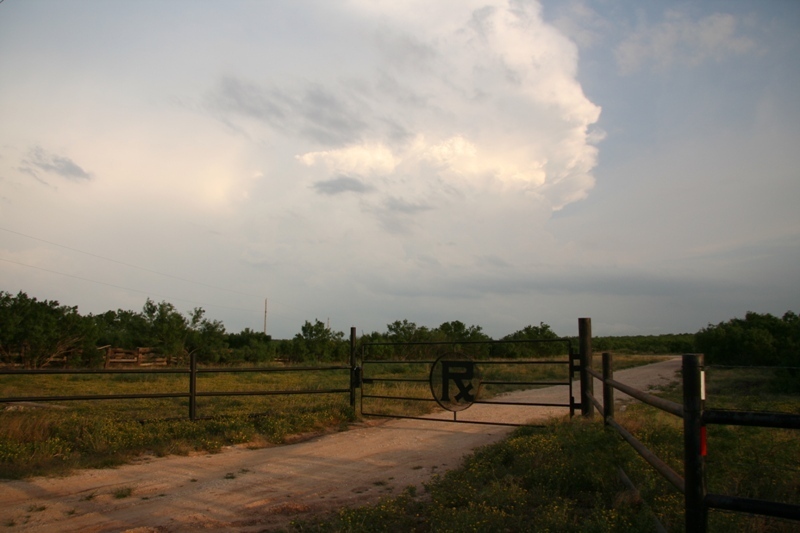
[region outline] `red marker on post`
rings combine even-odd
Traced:
[[[700,455],[704,457],[707,456],[707,429],[704,424],[700,429]],[[705,408],[706,392],[705,375],[705,371],[703,368],[700,373],[701,383],[701,410]]]

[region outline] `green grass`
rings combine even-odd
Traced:
[[[62,474],[76,468],[106,467],[121,464],[142,453],[152,453],[157,455],[186,454],[194,451],[217,452],[227,445],[242,444],[258,447],[283,443],[291,435],[344,427],[356,419],[348,394],[333,394],[257,396],[198,398],[198,416],[211,418],[192,422],[188,420],[188,399],[154,399],[57,402],[55,406],[43,403],[41,408],[0,411],[0,478],[20,478],[35,475]],[[1,396],[162,393],[188,391],[188,376],[161,374],[120,374],[116,375],[42,375],[0,376]],[[198,391],[241,391],[346,389],[349,382],[348,371],[288,372],[260,374],[234,373],[199,374]]]

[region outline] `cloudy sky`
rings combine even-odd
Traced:
[[[200,306],[232,331],[263,328],[264,302],[268,298],[268,332],[279,339],[293,336],[305,320],[327,320],[335,330],[384,331],[386,324],[404,318],[432,328],[451,319],[482,326],[494,338],[543,321],[563,335],[577,334],[577,318],[589,316],[598,335],[689,332],[752,311],[779,314],[800,308],[800,3],[788,0],[676,2],[626,0],[258,1],[4,0],[0,12],[0,290],[77,305],[82,314],[118,309],[140,310],[146,298],[169,301],[185,312]]]

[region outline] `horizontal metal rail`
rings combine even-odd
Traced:
[[[680,404],[641,391],[612,379],[605,381],[616,389],[647,404],[672,414],[680,418],[684,418],[683,406]]]
[[[473,361],[478,365],[569,365],[571,361],[559,360],[548,361],[538,360],[527,361],[521,360],[504,360],[500,361],[494,360],[483,360],[477,359]],[[363,360],[361,365],[370,364],[434,364],[436,360]]]
[[[800,520],[800,505],[787,504],[778,502],[767,501],[735,497],[708,493],[705,498],[705,503],[708,507],[723,510],[738,512],[744,512],[781,518],[793,520]]]
[[[495,405],[525,406],[533,406],[556,407],[570,407],[570,404],[552,403],[544,403],[522,402],[511,402],[497,401],[487,400],[483,401],[477,400],[472,404]]]
[[[648,449],[628,431],[613,419],[606,419],[607,423],[613,427],[639,454],[643,458],[678,490],[682,493],[685,493],[685,480],[669,466]]]
[[[153,399],[156,398],[189,398],[191,395],[187,391],[182,393],[152,393],[130,394],[106,395],[81,395],[59,396],[38,396],[8,397],[0,398],[0,403],[36,402],[59,401],[82,401],[105,400]]]
[[[451,424],[455,423],[460,424],[486,425],[497,426],[518,427],[522,426],[527,427],[546,427],[542,424],[521,424],[511,423],[495,422],[475,421],[452,419],[433,418],[386,414],[362,412],[362,415],[369,416],[375,416],[387,418],[408,419],[436,422],[443,422]]]
[[[158,368],[138,368],[136,369],[53,369],[6,369],[0,370],[0,375],[42,375],[65,374],[77,375],[94,374],[187,374],[192,371],[188,368],[176,368],[172,369]]]
[[[259,391],[217,391],[197,392],[196,397],[210,397],[233,396],[259,396],[282,395],[311,394],[319,394],[342,393],[349,392],[351,389],[309,389],[305,390],[281,390]]]
[[[362,360],[362,366],[365,364],[412,364],[410,363],[419,364],[431,364],[435,363],[435,360]]]
[[[319,371],[350,370],[350,366],[325,366],[323,367],[243,367],[239,368],[235,367],[203,368],[197,368],[197,373],[237,373],[241,372],[250,373],[271,373],[276,372]]]
[[[378,346],[411,346],[434,345],[483,345],[506,344],[529,344],[552,343],[563,343],[571,345],[571,339],[565,339],[528,339],[506,340],[492,340],[470,341],[415,341],[405,342],[401,341],[383,342],[373,342],[365,343],[361,346],[367,347]]]
[[[478,400],[472,404],[493,405],[524,406],[555,407],[570,407],[570,404],[552,403],[517,402],[492,401],[488,400],[484,401]],[[408,397],[402,396],[380,395],[362,394],[362,398],[383,399],[421,401],[434,402],[437,401],[433,398]]]
[[[604,382],[611,385],[622,392],[647,404],[665,411],[683,419],[683,407],[682,405],[644,392],[612,379]],[[591,375],[603,382],[604,378],[602,374],[591,368],[587,368],[587,372]],[[599,411],[604,412],[601,408],[597,407]]]
[[[549,361],[537,360],[525,361],[515,360],[497,361],[495,360],[491,361],[475,360],[476,365],[569,365],[571,361],[565,360],[557,360]]]
[[[372,378],[362,377],[362,383],[369,384],[380,382],[401,382],[424,383],[429,383],[429,379],[419,378]]]
[[[191,372],[191,368],[138,368],[136,369],[4,369],[0,370],[0,375],[78,375],[149,374],[187,374]],[[262,373],[285,372],[312,371],[350,370],[350,366],[326,366],[324,367],[231,367],[197,368],[195,373]]]
[[[571,385],[569,381],[564,382],[546,381],[504,381],[485,380],[481,381],[481,385],[523,385],[546,386],[567,386]]]
[[[714,409],[708,409],[703,412],[702,420],[706,424],[732,425],[745,426],[752,426],[776,428],[791,429],[800,429],[800,415],[787,413],[753,412],[734,411]]]
[[[362,394],[362,398],[385,399],[401,400],[424,401],[434,402],[437,401],[433,398],[404,397],[400,396],[382,395],[378,395]]]
[[[745,369],[752,370],[750,369],[773,370],[800,370],[800,367],[796,366],[767,366],[745,365],[736,365],[706,364],[704,368],[709,369]]]
[[[191,394],[187,392],[181,393],[152,393],[105,395],[81,395],[59,396],[29,396],[0,398],[0,403],[38,402],[57,401],[80,401],[113,400],[148,399],[179,398],[190,398]],[[349,389],[311,389],[307,390],[280,390],[258,391],[218,391],[196,392],[195,397],[253,396],[287,395],[302,394],[324,394],[349,392]]]

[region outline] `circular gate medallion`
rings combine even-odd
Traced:
[[[429,381],[433,397],[441,407],[449,411],[457,412],[468,408],[477,398],[481,383],[481,377],[476,364],[462,353],[452,352],[441,356],[435,361],[431,368]]]

